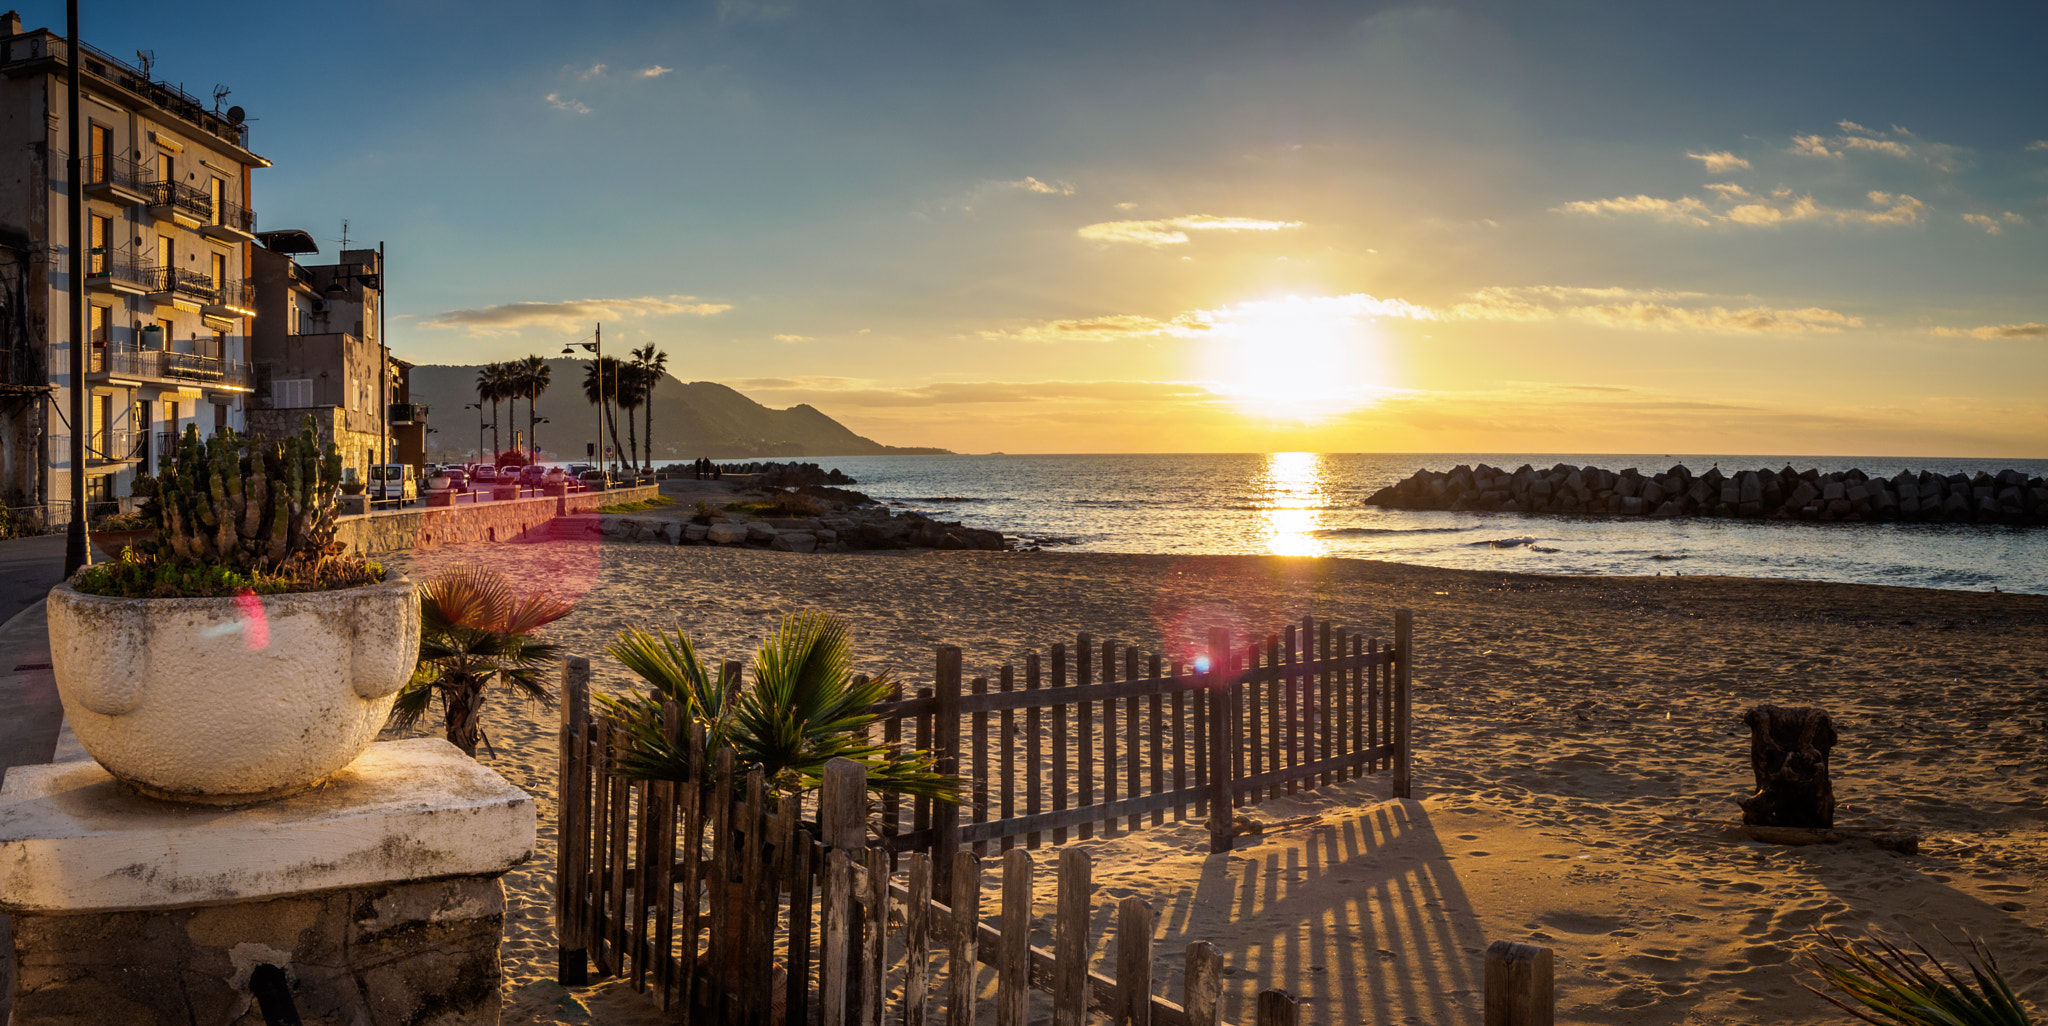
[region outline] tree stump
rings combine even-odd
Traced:
[[[1757,793],[1739,801],[1745,825],[1813,829],[1831,829],[1836,804],[1830,781],[1828,755],[1837,738],[1829,713],[1819,708],[1761,705],[1747,710],[1743,721],[1752,729],[1751,758]]]

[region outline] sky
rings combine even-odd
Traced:
[[[774,407],[807,402],[878,441],[980,452],[1254,451],[1806,453],[2048,458],[2048,142],[2048,8],[2030,4],[1226,3],[495,3],[219,4],[200,19],[175,6],[86,2],[84,36],[117,56],[152,48],[158,75],[205,97],[218,82],[250,113],[260,228],[306,227],[331,257],[345,217],[351,240],[386,242],[393,350],[420,363],[467,363],[557,352],[603,323],[607,350],[657,342],[679,378],[725,382]],[[24,20],[62,30],[62,5],[32,3]]]

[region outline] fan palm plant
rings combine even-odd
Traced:
[[[424,716],[437,696],[442,707],[446,739],[472,757],[483,736],[481,719],[489,688],[497,683],[533,701],[548,705],[555,699],[542,672],[559,654],[555,645],[532,639],[533,632],[573,611],[574,605],[542,592],[519,592],[501,572],[475,564],[454,565],[421,589],[421,642],[416,670],[393,706],[393,725],[408,730]]]
[[[652,471],[651,461],[653,436],[652,426],[653,390],[666,375],[667,355],[650,342],[646,346],[631,351],[635,364],[643,370],[642,395],[644,411],[645,434],[646,469]]]
[[[1873,946],[1846,940],[1824,930],[1815,930],[1828,949],[1812,945],[1805,953],[1822,980],[1848,997],[1847,1001],[1803,983],[1807,988],[1860,1020],[1884,1026],[2028,1026],[2032,1022],[1988,951],[1973,939],[1968,968],[1972,981],[1966,982],[1918,943],[1914,943],[1925,964],[1888,940],[1873,938]]]
[[[623,729],[624,738],[616,765],[620,774],[641,779],[684,779],[689,759],[686,740],[672,740],[663,728],[662,703],[673,700],[690,720],[703,726],[707,754],[730,745],[742,765],[761,764],[771,787],[784,794],[820,787],[825,764],[836,757],[854,760],[867,768],[870,789],[958,801],[958,780],[934,771],[932,755],[869,741],[864,731],[877,718],[867,709],[888,694],[887,675],[856,681],[852,672],[852,640],[845,622],[827,613],[808,611],[786,618],[756,652],[752,685],[743,685],[737,674],[714,673],[680,629],[668,635],[628,628],[608,651],[654,688],[651,693],[599,698]]]

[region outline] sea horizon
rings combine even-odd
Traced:
[[[1485,463],[1511,471],[1525,463],[1544,469],[1560,463],[1661,471],[1682,463],[1697,473],[1717,464],[1725,472],[1749,469],[1848,470],[1889,477],[1901,470],[1975,473],[2012,468],[2036,477],[2048,473],[2048,460],[1731,454],[1462,453],[1148,453],[879,456],[785,458],[843,471],[860,482],[852,487],[883,503],[1015,536],[1020,546],[1052,550],[1196,555],[1219,554],[1369,558],[1452,568],[1550,574],[1640,576],[1701,574],[2048,594],[2048,568],[2037,554],[2048,533],[2040,528],[1966,524],[1850,523],[1399,510],[1366,505],[1366,496],[1419,470]]]

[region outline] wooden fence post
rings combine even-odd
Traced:
[[[1554,1026],[1553,954],[1552,949],[1497,940],[1486,950],[1484,976],[1484,1026]]]
[[[824,1026],[852,1026],[859,1021],[864,937],[856,870],[862,867],[866,854],[866,771],[860,763],[837,757],[826,764],[821,783],[819,811],[822,840],[828,851],[821,896],[825,920],[820,955],[821,976],[818,999]]]
[[[1395,613],[1395,645],[1397,656],[1394,684],[1395,690],[1392,728],[1396,747],[1392,794],[1396,798],[1407,799],[1412,797],[1411,669],[1413,660],[1412,613],[1404,609]]]
[[[998,986],[996,1006],[996,1026],[1026,1026],[1030,988],[1030,925],[1033,908],[1032,878],[1033,861],[1026,849],[1014,848],[1004,853],[1000,942],[998,952]]]
[[[1117,974],[1116,1010],[1113,1019],[1116,1026],[1151,1026],[1151,971],[1153,918],[1150,907],[1142,897],[1132,896],[1120,900],[1118,907]]]
[[[1189,944],[1186,951],[1183,984],[1183,1004],[1190,1026],[1220,1026],[1222,979],[1222,963],[1213,946],[1207,941],[1197,941]]]
[[[1056,905],[1053,993],[1053,1026],[1084,1026],[1089,1008],[1088,992],[1089,988],[1091,861],[1086,852],[1075,847],[1060,851]]]
[[[953,915],[951,946],[949,954],[948,1011],[947,1026],[975,1026],[979,931],[980,927],[979,907],[982,878],[981,860],[971,852],[960,852],[956,856],[949,902]]]
[[[1212,854],[1231,850],[1233,836],[1232,813],[1232,766],[1231,747],[1236,740],[1230,736],[1227,711],[1232,701],[1230,637],[1228,628],[1216,627],[1208,631],[1209,678],[1204,693],[1208,708],[1209,829]]]
[[[586,658],[571,657],[561,660],[560,710],[561,725],[558,737],[556,905],[556,929],[558,940],[558,983],[564,987],[588,985],[588,955],[581,904],[587,891],[585,865],[588,855],[588,808],[589,770],[584,736],[590,722],[588,693],[591,668]]]
[[[1298,1001],[1283,990],[1275,988],[1261,991],[1256,998],[1256,1026],[1298,1026]]]
[[[933,742],[936,772],[957,778],[960,770],[960,702],[962,691],[962,652],[957,646],[940,646],[937,650],[937,664]],[[936,800],[933,804],[931,854],[933,862],[935,893],[950,894],[952,870],[959,847],[959,803]]]

